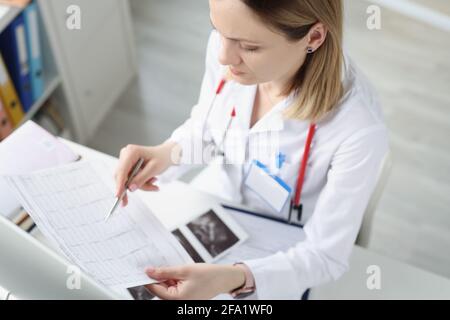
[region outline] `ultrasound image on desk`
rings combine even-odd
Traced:
[[[144,286],[139,286],[137,287],[129,288],[127,289],[132,296],[134,300],[151,300],[155,298],[155,296],[151,294],[149,290]]]
[[[212,209],[210,211],[196,219],[187,225],[188,228],[205,248],[213,258],[217,256],[237,243],[239,239],[218,216]]]
[[[202,258],[194,248],[185,237],[178,228],[176,230],[172,232],[172,233],[177,239],[183,247],[188,253],[194,261],[196,263],[201,263],[205,262]]]

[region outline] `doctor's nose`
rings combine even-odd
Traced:
[[[231,65],[235,66],[239,65],[242,61],[238,51],[237,42],[232,41],[227,39],[222,39],[222,45],[219,56],[219,61],[221,65],[227,66]]]

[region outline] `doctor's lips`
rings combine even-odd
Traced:
[[[245,73],[234,69],[230,67],[229,69],[231,73],[235,75],[236,76],[240,76],[245,74]]]

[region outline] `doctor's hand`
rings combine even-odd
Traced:
[[[161,145],[152,147],[129,145],[121,150],[118,164],[115,175],[116,187],[116,197],[119,197],[125,189],[126,182],[133,168],[140,158],[144,158],[144,163],[140,171],[130,183],[128,189],[133,192],[139,189],[146,191],[159,191],[158,187],[153,183],[157,182],[155,177],[168,169],[171,165],[175,164],[176,159],[175,152],[181,152],[177,150],[178,144],[172,142],[168,142]],[[126,194],[122,201],[122,206],[126,206],[128,203],[128,198]]]
[[[159,281],[159,283],[145,286],[154,295],[165,300],[204,300],[213,298],[220,294],[229,293],[245,284],[245,271],[238,265],[233,266],[229,265],[196,264],[177,267],[149,268],[146,271],[147,275],[153,279]]]

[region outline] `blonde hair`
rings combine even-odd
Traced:
[[[343,28],[343,7],[342,0],[241,0],[265,22],[292,41],[297,41],[305,37],[313,26],[319,22],[323,23],[327,31],[326,39],[319,49],[313,53],[308,54],[304,64],[298,71],[293,81],[283,94],[289,95],[293,90],[297,93],[294,103],[287,111],[286,116],[290,118],[315,122],[319,121],[337,106],[343,95],[342,73],[343,65],[343,52],[342,48]]]

